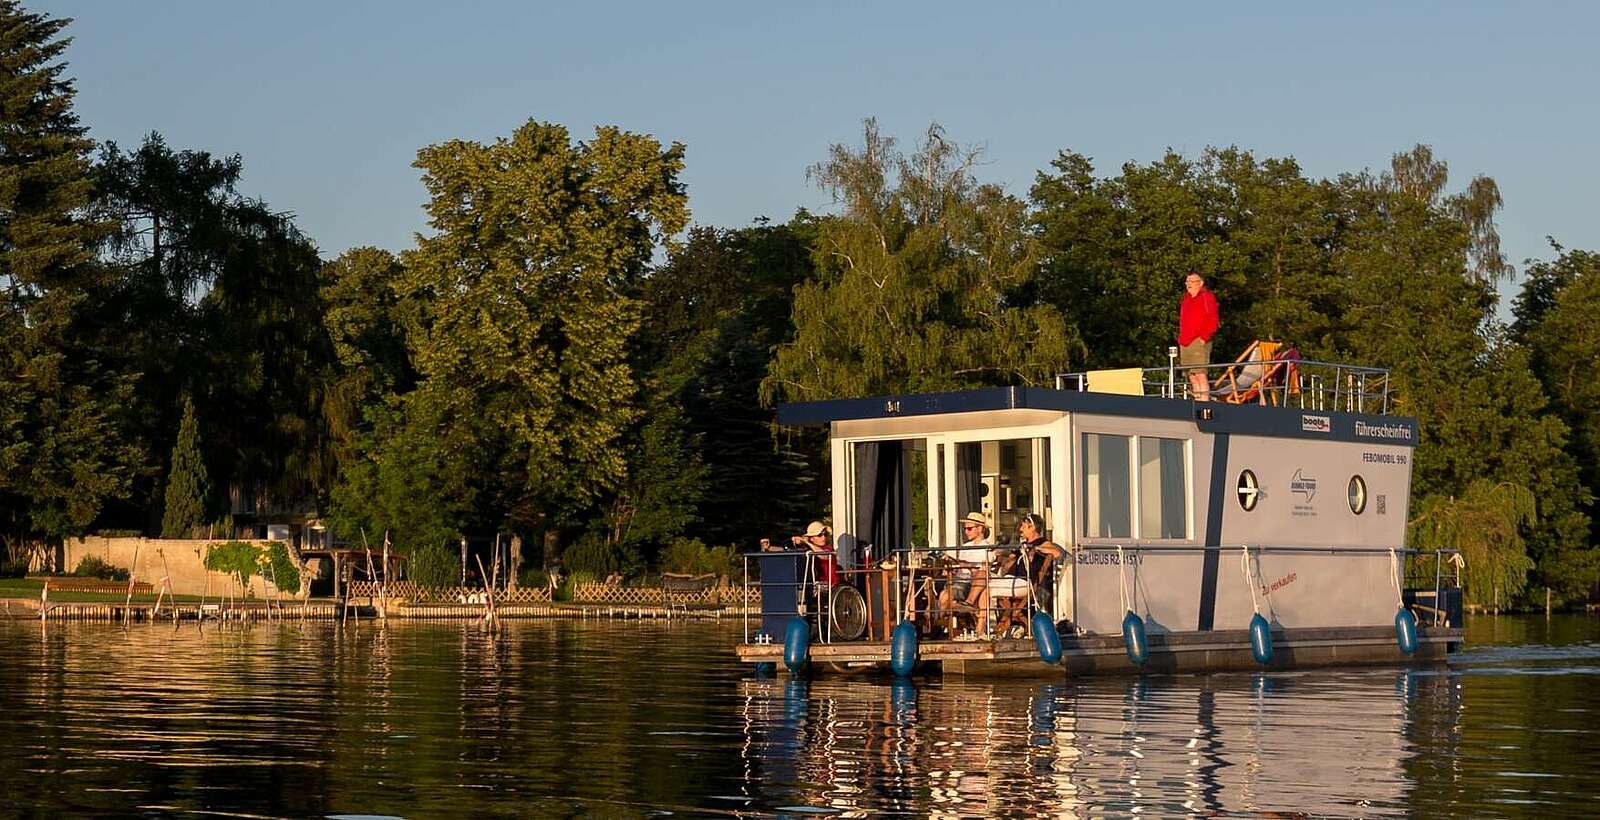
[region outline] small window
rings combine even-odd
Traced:
[[[1127,436],[1092,434],[1085,434],[1084,439],[1084,456],[1083,507],[1084,536],[1094,538],[1132,538],[1130,455],[1131,438]]]
[[[1187,539],[1187,492],[1188,482],[1184,440],[1149,437],[1139,437],[1139,477],[1140,537],[1147,539]]]
[[[1254,510],[1260,498],[1259,483],[1255,474],[1251,470],[1245,469],[1239,476],[1237,491],[1239,503],[1242,509],[1248,512]]]
[[[1363,513],[1367,502],[1367,490],[1363,477],[1356,475],[1351,478],[1347,490],[1347,498],[1351,511],[1355,514],[1359,515]]]

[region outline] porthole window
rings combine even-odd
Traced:
[[[1364,512],[1367,502],[1367,490],[1364,480],[1361,476],[1357,475],[1351,478],[1347,490],[1347,498],[1351,511],[1358,515]]]
[[[1253,510],[1259,501],[1260,495],[1259,483],[1254,473],[1250,470],[1243,470],[1240,475],[1237,488],[1238,501],[1242,509],[1248,512]]]

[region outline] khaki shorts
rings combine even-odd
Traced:
[[[1211,342],[1197,339],[1189,344],[1180,347],[1179,364],[1183,366],[1209,365]]]

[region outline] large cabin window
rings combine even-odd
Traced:
[[[1184,440],[1152,437],[1139,437],[1139,484],[1140,536],[1144,539],[1188,539],[1187,479],[1187,462]]]
[[[1083,452],[1084,476],[1082,506],[1085,537],[1093,538],[1132,538],[1130,455],[1131,437],[1105,434],[1085,434]]]
[[[955,495],[950,517],[958,518],[972,512],[981,512],[993,525],[992,536],[999,543],[1013,542],[1021,518],[1032,511],[1041,513],[1049,524],[1048,461],[1048,438],[1020,438],[955,443]]]

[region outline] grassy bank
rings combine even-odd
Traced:
[[[36,600],[40,598],[44,583],[41,579],[31,578],[0,579],[0,598],[20,599],[25,598]],[[123,602],[127,597],[125,593],[58,592],[53,590],[50,594],[49,600],[57,603],[98,603]],[[132,599],[135,603],[153,603],[156,598],[155,593],[149,594],[135,594]],[[196,602],[201,600],[200,596],[188,595],[168,595],[165,599],[189,602]],[[218,596],[212,596],[212,600],[216,600]]]

